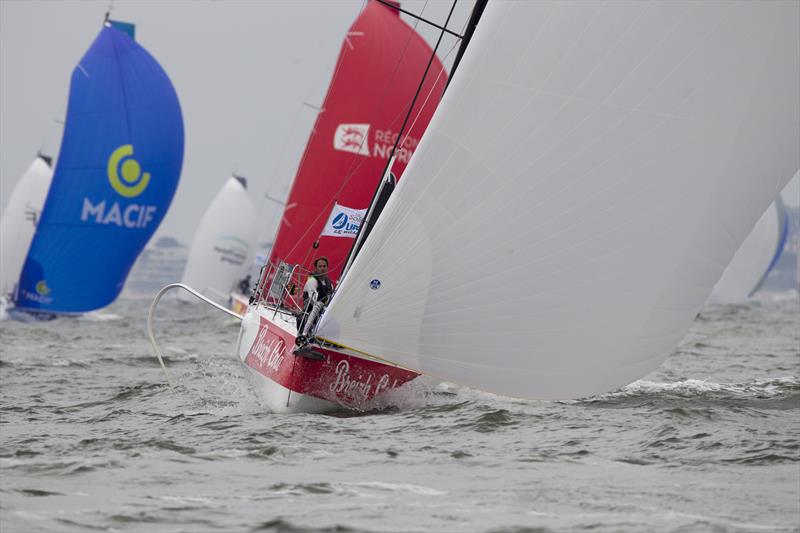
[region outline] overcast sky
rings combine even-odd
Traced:
[[[317,113],[303,102],[319,105],[324,97],[343,38],[363,6],[364,0],[321,0],[267,1],[155,0],[71,1],[0,0],[0,204],[4,206],[15,184],[40,150],[57,156],[62,133],[71,72],[101,28],[105,12],[112,4],[112,18],[136,23],[136,39],[162,64],[177,90],[184,116],[186,145],[180,184],[169,212],[156,236],[174,235],[187,244],[206,207],[233,170],[248,178],[251,194],[258,207],[266,208],[263,199],[265,192],[284,199]],[[402,7],[441,24],[446,19],[452,0],[403,0]],[[460,0],[448,27],[460,32],[468,18],[473,0]],[[439,32],[419,22],[418,30],[433,46]],[[440,58],[453,49],[456,39],[448,36],[442,43]],[[454,50],[444,62],[448,69],[455,54]]]
[[[56,156],[61,138],[71,72],[100,29],[105,12],[112,4],[112,18],[136,23],[136,39],[155,56],[171,77],[180,99],[184,115],[186,144],[182,176],[173,204],[156,236],[174,235],[187,244],[207,205],[233,170],[248,178],[252,197],[264,214],[269,212],[263,194],[285,198],[317,112],[303,102],[319,105],[324,97],[343,38],[362,7],[363,0],[226,1],[192,0],[37,1],[33,0],[0,0],[0,204],[5,205],[12,188],[40,149]],[[403,8],[442,24],[451,5],[451,0],[403,0]],[[473,0],[460,0],[449,26],[460,32],[467,21]],[[446,37],[439,52],[447,68],[452,62],[455,38]],[[795,179],[783,196],[790,205],[800,204],[800,189]],[[433,45],[438,31],[419,22],[418,30]]]

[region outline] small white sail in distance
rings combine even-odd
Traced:
[[[741,245],[724,271],[722,276],[713,288],[709,301],[717,303],[733,303],[745,301],[756,292],[779,257],[785,244],[788,230],[787,215],[780,195],[759,219],[755,226]]]
[[[800,166],[800,57],[800,2],[489,2],[460,66],[404,176],[321,321],[318,336],[446,380],[505,395],[546,399],[583,397],[616,389],[653,371],[675,349],[739,245],[759,217]]]
[[[246,179],[236,176],[231,176],[211,203],[201,219],[192,241],[182,282],[198,290],[209,297],[225,303],[231,290],[248,269],[253,246],[256,236],[256,211],[246,189]]]
[[[0,297],[13,291],[18,280],[40,216],[52,180],[53,172],[50,161],[46,156],[38,155],[14,188],[0,220]]]

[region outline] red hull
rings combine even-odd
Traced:
[[[286,407],[290,406],[291,394],[308,396],[331,403],[331,407],[340,406],[357,409],[369,407],[368,403],[377,396],[416,378],[420,374],[390,365],[326,347],[313,346],[313,350],[324,356],[322,360],[294,354],[295,347],[295,335],[293,331],[287,331],[286,322],[271,319],[272,312],[260,306],[255,312],[250,312],[243,323],[242,343],[248,342],[246,328],[258,329],[250,346],[240,345],[240,355],[245,365],[262,377],[282,387],[273,389],[269,401],[273,410],[292,410],[279,405],[283,400],[275,391],[280,391],[286,395]]]

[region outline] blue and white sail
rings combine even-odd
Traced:
[[[15,306],[27,310],[63,313],[85,312],[105,306],[118,296],[133,263],[164,217],[177,187],[183,159],[184,137],[182,116],[176,92],[164,70],[148,52],[134,41],[129,25],[118,30],[114,23],[107,23],[73,71],[63,139],[58,162],[37,230],[23,267]]]

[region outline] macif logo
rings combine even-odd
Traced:
[[[52,304],[54,300],[50,296],[51,290],[48,286],[46,280],[42,279],[35,284],[34,288],[35,292],[32,292],[23,288],[20,289],[20,294],[22,298],[42,304],[47,305]]]
[[[107,165],[107,175],[109,183],[116,193],[125,198],[134,198],[142,194],[150,183],[151,177],[150,172],[143,172],[140,163],[131,157],[134,152],[133,145],[128,144],[120,146],[113,151],[109,157]],[[95,203],[84,197],[80,220],[88,223],[92,217],[96,224],[107,225],[113,225],[129,228],[146,228],[153,219],[158,207],[152,205],[132,204],[122,205],[118,202],[113,202],[108,208],[105,200]]]
[[[38,294],[42,296],[47,296],[51,291],[51,290],[47,285],[46,281],[45,280],[41,280],[36,284],[35,289]]]
[[[335,133],[333,143],[336,150],[344,151],[366,156],[370,155],[368,140],[370,124],[340,124]]]
[[[146,188],[150,181],[150,174],[147,172],[143,172],[137,160],[131,158],[123,159],[129,156],[133,155],[133,146],[130,144],[119,146],[109,157],[107,168],[107,172],[110,184],[115,191],[122,196],[128,198],[132,198],[140,195]]]
[[[345,213],[340,213],[333,219],[332,223],[332,227],[337,230],[343,229],[347,226],[348,218]]]

